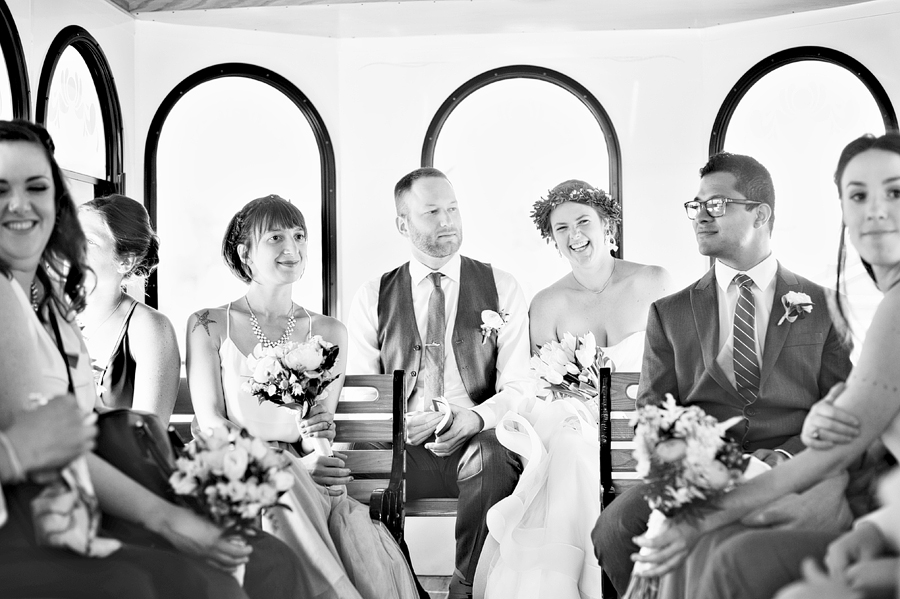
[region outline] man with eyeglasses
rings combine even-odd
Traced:
[[[683,205],[693,227],[700,253],[714,260],[714,265],[700,280],[679,292],[654,302],[650,310],[637,405],[658,403],[670,392],[682,405],[697,405],[720,421],[736,416],[743,419],[727,433],[741,443],[744,451],[773,467],[805,448],[799,437],[808,409],[851,372],[850,349],[830,322],[824,289],[779,265],[771,251],[775,196],[771,175],[757,160],[747,156],[719,152],[700,171],[700,188],[695,198]],[[639,549],[631,539],[644,533],[649,511],[640,484],[621,495],[602,513],[592,534],[597,557],[620,595],[626,591],[632,567],[631,555]],[[751,526],[785,526],[838,531],[850,522],[850,512],[843,497],[846,475],[826,481],[803,495],[777,504],[747,520]],[[791,291],[808,294],[814,308],[801,319],[781,319],[786,309],[782,299]],[[685,585],[684,597],[696,597],[695,580],[685,580],[684,567],[664,579],[664,584]],[[698,548],[717,534],[719,530],[698,543]],[[694,553],[708,557],[707,551],[695,549]]]

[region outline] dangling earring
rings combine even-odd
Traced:
[[[618,251],[618,246],[615,238],[610,231],[608,231],[606,237],[605,241],[606,245],[610,250],[610,251],[614,252]]]

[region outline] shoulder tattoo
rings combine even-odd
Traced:
[[[204,329],[208,336],[210,335],[209,328],[210,323],[215,325],[216,321],[209,319],[209,310],[207,310],[198,316],[197,321],[192,328],[191,332],[193,333],[197,328],[197,327],[202,325]]]

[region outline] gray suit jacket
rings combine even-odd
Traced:
[[[787,270],[779,264],[776,276],[775,298],[765,338],[759,395],[755,402],[748,403],[740,397],[717,363],[719,329],[717,287],[712,267],[696,284],[656,302],[651,306],[637,402],[638,406],[661,401],[665,393],[671,393],[682,405],[697,405],[720,421],[738,415],[743,419],[728,432],[748,453],[761,448],[786,450],[793,455],[805,448],[799,437],[804,419],[810,407],[835,384],[846,379],[851,369],[849,344],[843,343],[830,318],[823,288]],[[777,324],[784,311],[780,298],[789,291],[806,292],[815,304],[813,311],[803,319]]]

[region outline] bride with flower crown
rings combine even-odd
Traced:
[[[513,494],[492,507],[487,516],[490,535],[480,559],[475,585],[476,595],[492,599],[599,599],[601,594],[600,569],[594,556],[590,532],[599,514],[599,454],[597,421],[573,397],[558,397],[552,401],[538,401],[529,415],[507,415],[497,427],[498,440],[521,456],[527,465]],[[554,243],[561,255],[569,261],[572,271],[536,295],[529,310],[531,346],[536,349],[551,341],[561,341],[569,334],[577,337],[592,333],[614,371],[640,372],[647,316],[651,303],[672,291],[667,270],[614,258],[616,236],[621,220],[621,207],[610,195],[580,180],[569,180],[558,185],[534,205],[532,217],[543,238]]]

